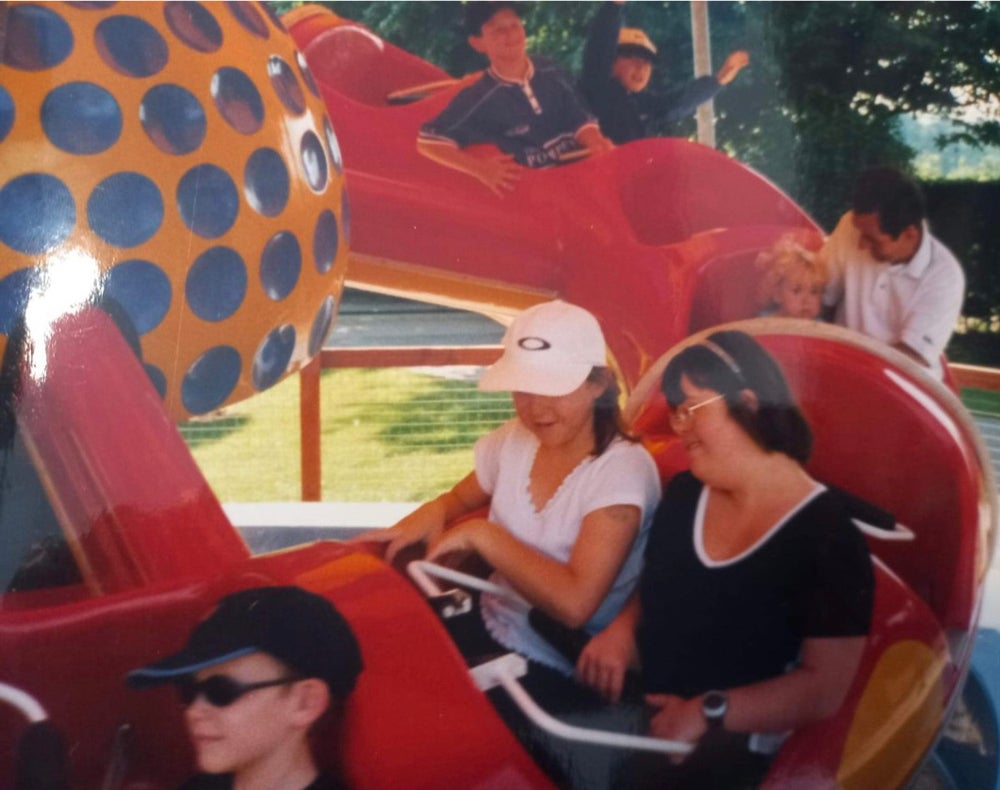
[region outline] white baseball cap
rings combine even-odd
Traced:
[[[485,371],[479,383],[479,389],[485,391],[515,391],[547,396],[561,396],[571,393],[583,384],[593,368],[607,365],[605,339],[596,318],[583,308],[559,300],[536,305],[522,312],[508,328],[503,338],[504,352],[500,359]]]

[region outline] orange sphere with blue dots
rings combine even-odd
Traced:
[[[107,307],[138,341],[146,372],[176,420],[202,414],[267,389],[318,353],[336,317],[347,261],[349,213],[337,139],[309,70],[280,22],[264,4],[248,2],[81,2],[7,4],[0,76],[0,349],[21,318],[31,332],[41,318],[91,302]]]

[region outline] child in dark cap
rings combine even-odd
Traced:
[[[553,61],[528,55],[519,3],[501,2],[469,2],[465,4],[466,26],[470,46],[489,60],[489,67],[480,79],[460,92],[440,114],[423,125],[418,135],[417,150],[432,160],[476,178],[497,195],[513,189],[524,168],[546,168],[566,161],[580,152],[598,153],[614,147],[600,132],[596,119],[586,111],[569,77]],[[491,157],[475,156],[462,149],[478,144],[494,144],[503,154]]]
[[[185,720],[201,772],[184,785],[185,790],[250,789],[287,790],[328,790],[342,786],[335,778],[319,771],[309,743],[309,732],[324,715],[337,715],[363,667],[358,643],[347,621],[325,598],[299,588],[288,586],[247,589],[222,598],[209,616],[195,627],[185,646],[176,654],[128,673],[131,687],[142,688],[167,683],[175,684],[185,708]]]
[[[601,132],[618,145],[653,135],[654,126],[671,125],[684,118],[692,116],[699,105],[714,98],[749,62],[748,52],[741,50],[731,53],[715,76],[703,75],[665,93],[657,93],[647,89],[657,57],[657,48],[642,29],[623,27],[623,2],[604,2],[592,20],[584,52],[580,88],[584,98],[599,120]]]

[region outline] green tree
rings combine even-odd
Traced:
[[[906,168],[916,155],[901,139],[900,118],[919,111],[946,117],[995,93],[1000,87],[1000,70],[994,46],[1000,24],[1000,9],[988,3],[774,3],[748,3],[746,25],[756,58],[751,90],[765,89],[769,95],[759,95],[760,116],[754,121],[746,110],[733,114],[736,127],[727,133],[733,152],[770,176],[813,212],[822,223],[832,224],[844,204],[855,173],[870,163],[892,163]],[[995,122],[960,123],[956,134],[969,141],[990,144],[1000,143],[1000,126]],[[778,146],[768,145],[762,138],[777,134]],[[758,138],[756,150],[745,145],[753,136]],[[785,123],[791,125],[792,135],[780,130]]]
[[[961,110],[980,107],[1000,94],[1000,5],[990,2],[710,2],[711,52],[716,69],[731,50],[748,49],[752,64],[715,99],[719,147],[771,179],[829,230],[846,207],[856,173],[870,164],[892,164],[914,171],[917,153],[904,142],[903,121],[919,113],[950,120],[936,142],[954,140],[985,147],[1000,145],[1000,122]],[[359,21],[390,41],[459,76],[482,68],[486,62],[467,45],[461,4],[453,2],[332,2],[323,3],[344,17]],[[1000,284],[992,273],[1000,250],[996,234],[976,235],[984,228],[997,226],[991,202],[977,199],[962,215],[976,221],[951,222],[946,205],[936,201],[950,232],[948,242],[963,260],[969,277],[969,314],[986,318],[1000,313]],[[690,5],[682,2],[639,2],[626,5],[627,25],[644,28],[661,50],[649,89],[663,90],[692,76]],[[578,74],[583,44],[596,4],[591,2],[523,3],[530,51],[548,55]],[[668,133],[692,136],[696,127],[692,118]]]
[[[843,209],[855,174],[865,165],[877,162],[909,166],[916,153],[902,141],[899,118],[917,112],[948,116],[964,105],[972,105],[1000,93],[1000,63],[995,42],[1000,41],[1000,7],[988,2],[802,2],[712,2],[710,7],[712,46],[716,67],[730,51],[743,47],[751,52],[752,65],[716,99],[717,135],[723,149],[767,175],[829,228]],[[452,2],[344,2],[324,3],[341,15],[365,24],[390,41],[433,62],[457,76],[483,67],[483,60],[466,45],[460,4]],[[628,24],[644,28],[662,50],[650,89],[656,90],[691,77],[690,9],[688,3],[652,2],[627,5]],[[589,2],[526,3],[524,16],[532,51],[546,53],[573,71],[578,70],[583,41],[596,4]],[[996,121],[960,121],[951,136],[982,144],[1000,144],[1000,125]],[[694,129],[693,120],[673,132],[690,135]]]

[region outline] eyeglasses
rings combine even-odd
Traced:
[[[191,705],[199,696],[203,696],[206,702],[215,707],[226,707],[232,704],[244,695],[254,690],[297,682],[300,678],[288,677],[271,680],[245,684],[225,675],[214,675],[198,682],[192,677],[179,681],[176,685],[179,698],[185,706]]]
[[[671,427],[675,431],[686,429],[692,424],[696,411],[701,408],[717,401],[725,397],[725,394],[718,394],[700,402],[690,405],[683,404],[672,410],[669,418]]]

